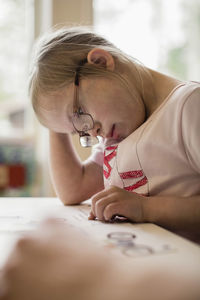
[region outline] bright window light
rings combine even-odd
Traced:
[[[106,37],[123,51],[136,58],[148,67],[169,73],[183,79],[193,76],[199,78],[199,50],[200,45],[199,41],[200,23],[199,14],[200,8],[200,4],[199,0],[171,0],[167,1],[163,0],[108,0],[94,0],[94,26],[95,30]],[[189,62],[193,56],[192,66]]]

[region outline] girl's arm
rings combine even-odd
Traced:
[[[200,196],[183,197],[167,196],[159,197],[161,196],[148,197],[145,199],[143,199],[143,213],[144,221],[154,223],[176,232],[184,235],[185,236],[200,242]]]
[[[50,150],[50,162],[51,176],[56,193],[63,203],[67,205],[70,204],[77,204],[89,198],[94,194],[103,189],[103,175],[102,167],[95,163],[91,162],[82,163],[74,149],[72,143],[71,138],[68,134],[56,133],[51,130],[49,134]]]

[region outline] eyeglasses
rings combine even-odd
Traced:
[[[88,60],[83,60],[79,65],[79,66],[76,70],[74,81],[74,95],[73,112],[72,123],[74,128],[79,135],[79,137],[80,143],[82,147],[90,147],[98,143],[99,141],[98,137],[91,136],[87,131],[88,131],[94,128],[94,121],[92,117],[89,113],[84,113],[79,105],[79,73],[81,68],[87,61]]]

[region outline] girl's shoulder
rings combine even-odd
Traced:
[[[171,103],[173,103],[173,105],[178,105],[179,107],[182,103],[183,106],[184,104],[190,97],[194,97],[194,95],[200,99],[200,82],[192,81],[186,81],[188,82],[183,82],[176,86],[170,94],[166,102]]]
[[[200,82],[196,81],[187,81],[189,82],[184,82],[182,83],[183,89],[183,91],[190,91],[192,92],[197,89],[199,92],[200,86]]]
[[[197,98],[200,102],[200,82],[192,81],[188,81],[190,82],[185,83],[179,90],[177,94],[177,96],[181,96],[179,101],[182,102],[183,105],[191,99]]]

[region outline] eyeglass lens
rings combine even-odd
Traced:
[[[82,147],[90,147],[98,143],[99,143],[99,141],[98,137],[94,137],[86,134],[87,135],[80,136],[80,143]]]
[[[78,114],[77,112],[77,114],[73,116],[72,121],[74,126],[77,131],[84,131],[84,132],[92,129],[94,125],[93,122],[93,121],[90,115],[88,114]]]

